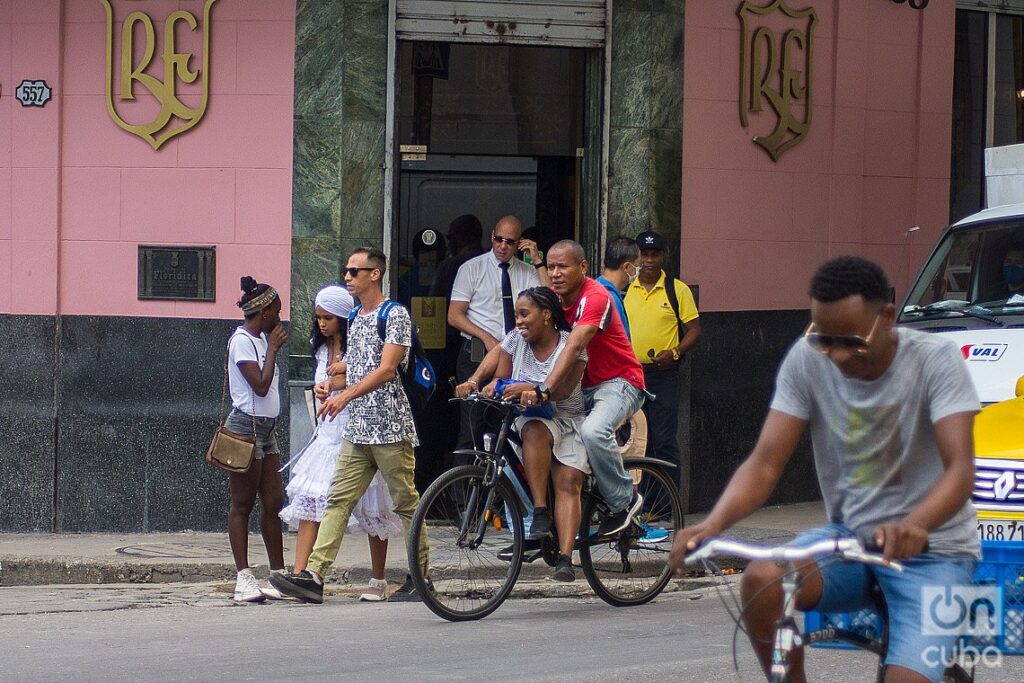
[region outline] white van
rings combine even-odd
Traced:
[[[974,500],[979,512],[979,531],[983,539],[1024,541],[1024,397],[1024,281],[1024,144],[986,150],[986,185],[989,207],[950,226],[944,233],[908,295],[897,320],[900,324],[947,336],[958,344],[984,407],[975,424],[976,472]]]

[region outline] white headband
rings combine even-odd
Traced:
[[[323,308],[326,311],[337,317],[346,319],[354,306],[354,302],[352,297],[349,293],[346,288],[335,285],[329,285],[320,290],[315,297],[315,306]]]

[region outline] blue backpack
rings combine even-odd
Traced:
[[[413,323],[409,361],[404,370],[400,364],[397,373],[413,413],[417,417],[422,413],[436,389],[436,377],[432,366],[427,357],[417,334],[416,327]],[[378,334],[383,343],[386,336],[386,320],[391,310],[402,305],[391,300],[386,300],[378,307],[376,325]],[[362,307],[358,304],[349,314],[348,319],[350,326]]]

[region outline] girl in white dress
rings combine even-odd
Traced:
[[[348,418],[347,408],[333,420],[321,419],[317,423],[313,438],[290,462],[291,472],[286,492],[290,502],[279,514],[291,528],[297,529],[295,572],[304,571],[315,542],[341,446],[342,432]],[[319,291],[315,300],[315,322],[312,341],[316,365],[314,379],[317,398],[322,401],[345,386],[345,354],[348,316],[353,307],[353,299],[344,287],[329,285]],[[378,471],[364,495],[352,512],[348,531],[360,530],[367,534],[371,554],[372,576],[367,589],[360,599],[366,601],[380,601],[385,599],[386,581],[384,577],[388,539],[402,534],[401,520],[393,511],[393,505],[382,475]]]

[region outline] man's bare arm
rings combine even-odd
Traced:
[[[572,330],[567,340],[565,348],[559,357],[552,371],[548,376],[546,384],[553,393],[560,395],[565,394],[563,384],[569,380],[577,360],[598,331],[598,327],[591,325],[577,325]]]
[[[469,319],[468,314],[469,302],[452,300],[449,305],[447,317],[448,324],[464,333],[480,339],[484,344],[488,352],[500,342],[483,329],[476,325]]]

